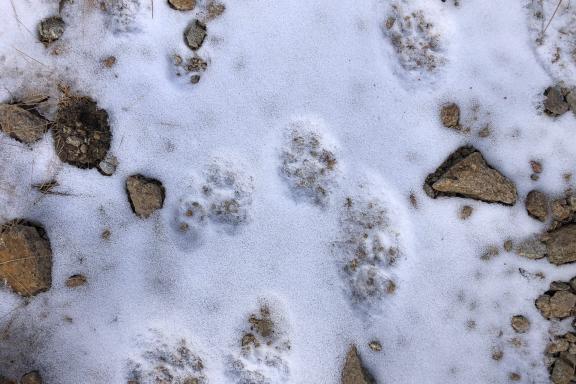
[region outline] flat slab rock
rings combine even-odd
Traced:
[[[363,365],[357,350],[356,346],[352,345],[349,350],[347,354],[344,366],[342,372],[341,380],[341,384],[374,384],[376,383],[372,376],[368,372]]]
[[[43,228],[35,224],[15,221],[5,224],[0,231],[0,278],[6,281],[12,290],[23,296],[28,297],[50,289],[52,280],[52,252],[49,240]]]
[[[160,181],[140,175],[129,176],[126,182],[126,188],[129,200],[133,211],[138,217],[145,218],[149,217],[154,212],[163,207],[165,196],[165,190]]]
[[[545,240],[547,251],[548,260],[552,263],[558,265],[575,262],[576,260],[576,224],[568,224],[548,234]]]
[[[56,153],[62,161],[80,168],[93,168],[106,158],[110,146],[112,135],[108,120],[108,114],[105,110],[97,108],[97,103],[89,97],[76,96],[66,98],[60,102],[55,121],[52,129]]]
[[[498,203],[506,205],[515,205],[517,197],[516,186],[499,172],[487,164],[481,153],[472,146],[466,146],[460,148],[450,155],[446,161],[433,173],[428,175],[424,184],[424,190],[430,197],[435,198],[442,196],[452,196],[469,198],[491,203]]]
[[[31,144],[40,140],[48,128],[49,122],[36,113],[27,110],[17,105],[9,104],[0,104],[0,129],[5,133],[16,140],[27,144]]]

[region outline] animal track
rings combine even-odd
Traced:
[[[208,166],[204,174],[204,181],[197,192],[182,197],[177,205],[174,223],[176,231],[181,239],[181,243],[185,248],[194,246],[199,244],[208,224],[214,224],[217,230],[221,230],[229,234],[233,234],[249,222],[249,211],[252,201],[253,185],[252,178],[239,170],[230,162],[217,160]]]
[[[354,197],[350,196],[346,198],[342,208],[340,239],[334,243],[335,251],[342,266],[342,273],[348,284],[348,291],[354,304],[364,306],[370,306],[386,295],[394,293],[396,286],[391,270],[402,255],[402,250],[400,244],[399,233],[393,228],[386,203],[375,196],[362,194]]]
[[[286,144],[281,153],[281,173],[292,191],[293,196],[297,199],[302,199],[313,203],[317,205],[324,206],[328,204],[329,196],[336,183],[336,175],[338,162],[334,154],[335,146],[330,144],[322,134],[323,126],[322,122],[307,119],[293,121],[290,125],[285,142]]]
[[[387,16],[382,26],[383,33],[391,45],[398,58],[398,62],[406,74],[410,77],[421,78],[436,71],[445,64],[446,59],[442,51],[442,41],[440,33],[437,31],[434,25],[427,17],[423,10],[414,9],[410,11],[409,4],[405,1],[395,1],[389,7]]]
[[[283,319],[274,311],[269,303],[263,302],[260,306],[259,313],[250,315],[242,332],[242,336],[239,344],[240,352],[234,356],[229,356],[228,367],[228,375],[238,384],[267,384],[287,382],[290,376],[290,371],[285,356],[290,350],[290,342],[286,334],[284,327]]]
[[[153,331],[154,336],[152,341],[144,342],[142,346],[144,350],[141,355],[130,359],[128,363],[128,384],[205,384],[209,382],[204,374],[204,361],[190,349],[185,339],[181,339],[174,343],[168,343],[163,335],[157,331]]]

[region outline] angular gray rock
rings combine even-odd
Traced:
[[[550,115],[554,116],[558,116],[563,114],[569,110],[569,105],[565,100],[562,91],[559,87],[548,87],[544,93],[545,97],[544,104],[544,111]]]
[[[434,198],[441,196],[453,196],[470,198],[486,202],[514,205],[517,198],[516,186],[499,172],[488,165],[479,151],[469,145],[458,149],[433,173],[426,178],[424,185],[425,193]]]
[[[202,45],[204,41],[207,34],[207,29],[206,25],[199,20],[195,19],[187,28],[184,33],[185,41],[189,48],[195,51],[199,49]]]
[[[41,139],[44,134],[47,130],[49,126],[49,122],[45,119],[34,113],[18,106],[19,105],[5,104],[0,104],[0,129],[5,133],[16,140],[27,144],[31,144]]]
[[[65,24],[63,20],[58,16],[53,16],[42,20],[38,26],[38,30],[40,41],[46,44],[48,44],[59,39],[63,34],[65,30]]]
[[[548,261],[556,265],[560,265],[576,261],[576,224],[568,224],[548,234],[546,240]]]
[[[546,221],[548,217],[548,198],[544,193],[537,190],[533,190],[528,193],[525,202],[525,204],[528,214],[532,217],[542,222]]]

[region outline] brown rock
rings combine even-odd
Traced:
[[[542,173],[543,168],[541,163],[539,161],[531,160],[530,163],[531,168],[534,173],[538,174]]]
[[[569,110],[569,104],[565,101],[564,96],[561,91],[558,87],[548,87],[544,93],[545,97],[544,104],[544,111],[548,114],[554,116],[558,116],[563,114]]]
[[[576,224],[568,224],[550,233],[546,241],[548,258],[549,262],[558,265],[569,263],[576,261]]]
[[[66,286],[70,288],[75,288],[86,284],[87,280],[85,276],[81,274],[77,274],[69,277],[66,281]]]
[[[38,114],[34,112],[34,110],[29,111],[16,105],[4,104],[0,104],[0,128],[5,133],[16,140],[27,144],[31,144],[41,139],[48,128],[49,122]]]
[[[511,321],[511,325],[514,330],[518,333],[525,333],[529,330],[530,326],[530,322],[529,321],[525,316],[520,315],[516,315],[512,317]]]
[[[443,105],[441,110],[440,117],[443,125],[448,128],[460,129],[459,121],[460,115],[460,109],[458,105],[454,103]]]
[[[0,384],[17,384],[16,381],[12,380],[11,380],[0,375]]]
[[[168,0],[169,5],[173,8],[180,11],[187,11],[192,10],[195,8],[196,4],[196,0]]]
[[[98,108],[96,102],[87,97],[67,97],[60,102],[52,132],[54,140],[55,150],[62,161],[80,168],[92,168],[98,165],[106,156],[109,149],[112,136],[108,121],[108,115],[106,111]]]
[[[382,346],[380,342],[376,340],[372,341],[369,344],[370,349],[376,352],[380,352],[382,350]]]
[[[226,9],[224,4],[214,0],[210,0],[206,7],[207,9],[207,16],[208,20],[212,20],[222,15]]]
[[[508,205],[514,205],[516,201],[516,188],[512,182],[486,163],[481,153],[472,147],[468,146],[457,149],[434,173],[425,178],[424,191],[431,197],[446,196],[466,197],[487,202],[493,202]]]
[[[525,204],[528,214],[532,217],[540,221],[545,222],[548,216],[548,200],[547,196],[543,193],[537,190],[533,190],[528,193],[525,202]]]
[[[138,217],[145,218],[149,217],[153,212],[163,207],[165,196],[165,190],[161,182],[155,179],[148,178],[141,175],[135,175],[128,177],[126,183],[126,188],[129,200],[133,211]]]
[[[568,291],[557,291],[552,294],[552,296],[545,294],[539,297],[538,298],[535,303],[537,308],[544,317],[548,319],[562,319],[571,316],[575,305],[576,305],[576,295]]]
[[[185,41],[189,48],[195,51],[199,49],[202,45],[204,41],[207,34],[207,29],[205,24],[200,21],[196,19],[188,26],[184,33]]]
[[[25,374],[21,379],[21,384],[41,384],[43,383],[42,378],[38,371],[32,371],[32,372]]]
[[[570,346],[569,342],[563,338],[555,340],[549,344],[548,345],[546,349],[546,353],[550,354],[554,354],[562,352],[567,351]]]
[[[375,384],[375,382],[371,375],[369,374],[362,364],[361,360],[355,345],[352,345],[349,350],[347,354],[345,363],[342,371],[341,380],[341,384]]]
[[[552,367],[551,379],[554,384],[568,384],[570,383],[575,372],[574,365],[567,361],[560,358],[555,361],[553,368]]]
[[[49,240],[43,228],[35,224],[14,221],[3,225],[0,231],[0,280],[4,279],[13,290],[23,296],[28,297],[50,289],[51,285],[52,253]]]
[[[558,222],[566,222],[571,220],[573,211],[570,203],[568,199],[563,198],[555,200],[551,203],[551,207],[552,215],[553,219]]]

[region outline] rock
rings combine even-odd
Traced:
[[[359,355],[356,346],[352,345],[349,350],[347,354],[346,360],[342,371],[341,380],[341,384],[376,384],[372,377],[363,366]]]
[[[574,365],[563,359],[560,358],[555,361],[553,368],[552,367],[551,379],[554,384],[568,384],[571,382],[575,372]]]
[[[512,182],[487,164],[481,153],[471,146],[466,146],[458,149],[433,173],[428,175],[424,184],[424,190],[430,197],[435,198],[439,196],[453,196],[470,198],[487,202],[501,203],[507,205],[514,205],[516,201],[516,188]]]
[[[196,4],[196,0],[168,0],[169,5],[173,8],[180,11],[187,11],[192,10],[195,8]]]
[[[569,283],[567,283],[559,281],[554,281],[550,283],[549,291],[570,291],[571,289],[571,287]]]
[[[562,198],[554,200],[551,204],[551,210],[553,219],[558,222],[562,223],[567,222],[572,220],[573,212],[572,206],[570,203],[570,199]]]
[[[572,112],[576,113],[576,90],[571,90],[565,97],[565,99],[567,103],[572,111]]]
[[[116,64],[117,60],[115,56],[109,56],[102,60],[102,64],[107,68],[111,68]]]
[[[0,375],[0,384],[17,384],[16,381],[12,380],[9,379],[5,377]]]
[[[473,209],[471,206],[465,205],[460,210],[459,214],[459,218],[462,220],[467,220],[471,215],[473,211]]]
[[[512,240],[509,239],[504,242],[503,247],[506,252],[511,252],[513,249],[513,244]]]
[[[546,349],[546,353],[549,354],[554,354],[562,352],[567,351],[570,346],[569,342],[566,340],[562,338],[555,340],[549,344],[548,345]]]
[[[41,139],[48,128],[49,122],[33,111],[22,108],[17,105],[5,104],[0,104],[0,129],[5,133],[16,140],[27,144],[31,144]]]
[[[21,379],[21,384],[41,384],[43,383],[42,378],[38,371],[32,371],[32,372],[25,374]]]
[[[380,352],[382,350],[382,346],[380,342],[376,340],[372,341],[369,344],[370,349],[376,352]]]
[[[545,294],[539,297],[538,298],[535,303],[537,308],[546,319],[562,319],[572,315],[573,309],[576,304],[576,295],[567,291],[559,291],[552,294],[552,296]]]
[[[208,20],[212,20],[222,15],[226,9],[224,4],[214,0],[210,0],[206,7],[207,11],[207,18]]]
[[[107,176],[112,176],[115,172],[118,165],[118,161],[116,157],[108,153],[104,159],[97,165],[97,169],[102,175]]]
[[[528,214],[532,217],[542,222],[545,222],[548,216],[548,200],[547,196],[543,193],[537,190],[533,190],[528,193],[525,202],[525,204]]]
[[[60,102],[52,132],[54,140],[55,150],[62,161],[80,168],[93,168],[105,159],[110,146],[112,135],[108,121],[108,113],[104,110],[98,108],[96,102],[87,97],[68,97]]]
[[[514,330],[518,333],[525,333],[529,330],[530,326],[530,322],[529,321],[525,316],[520,315],[516,315],[512,317],[511,321],[511,325]]]
[[[458,105],[454,103],[450,103],[443,106],[442,107],[440,115],[441,120],[444,127],[455,129],[460,129],[459,119],[460,117],[460,109]]]
[[[536,174],[538,174],[542,173],[543,168],[541,163],[539,161],[531,160],[530,163],[532,171]]]
[[[163,207],[165,196],[165,190],[161,182],[155,179],[148,178],[141,175],[135,175],[128,177],[126,183],[126,188],[129,200],[133,211],[138,217],[145,218],[149,217],[153,212]]]
[[[576,224],[568,224],[550,233],[546,241],[548,260],[555,265],[559,265],[569,263],[576,261]]]
[[[63,20],[58,16],[52,16],[41,21],[38,27],[39,37],[42,42],[46,44],[49,44],[59,39],[63,35],[65,28],[65,24]]]
[[[13,290],[22,296],[29,297],[50,289],[52,280],[51,272],[52,268],[52,253],[49,240],[43,228],[35,224],[19,221],[13,221],[3,225],[0,231],[0,279],[4,279]]]
[[[76,274],[69,277],[66,281],[66,286],[70,288],[75,288],[86,284],[87,283],[87,279],[84,275],[80,274]]]
[[[519,374],[515,372],[512,372],[509,374],[509,378],[511,382],[512,381],[516,382],[521,380],[522,376]]]
[[[198,50],[202,45],[204,41],[207,34],[207,29],[205,24],[200,21],[196,19],[191,23],[185,31],[184,35],[187,46],[194,51]]]
[[[568,103],[565,100],[563,95],[561,91],[558,87],[548,87],[544,93],[545,97],[544,104],[544,111],[548,114],[554,116],[558,116],[563,114],[568,111],[569,107]]]

